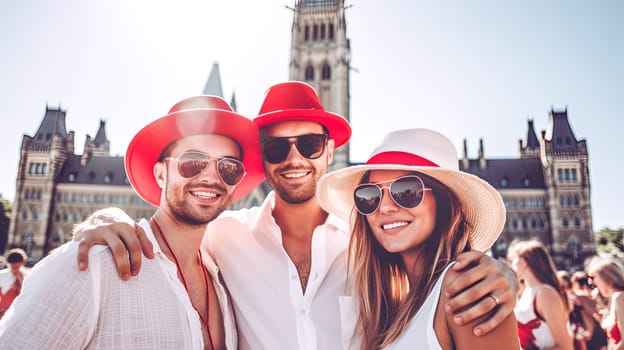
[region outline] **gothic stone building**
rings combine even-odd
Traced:
[[[590,189],[587,146],[585,141],[576,139],[565,111],[550,111],[549,127],[538,139],[530,119],[526,139],[520,141],[520,158],[500,159],[485,159],[481,140],[478,159],[468,159],[465,143],[460,168],[483,178],[500,191],[507,208],[507,222],[503,232],[493,248],[494,256],[504,255],[510,243],[516,240],[537,238],[549,246],[559,267],[580,266],[584,257],[594,254],[590,200]],[[154,210],[135,195],[128,183],[123,166],[123,158],[109,156],[108,143],[102,122],[94,140],[87,136],[83,155],[74,155],[74,133],[65,131],[65,111],[47,108],[43,121],[34,137],[24,136],[18,173],[16,197],[9,235],[9,246],[25,246],[35,258],[41,257],[70,237],[73,224],[79,222],[96,209],[109,206],[121,206],[133,217],[149,217]],[[325,108],[350,120],[350,42],[346,35],[345,5],[343,0],[295,0],[291,36],[289,79],[304,81],[315,87]],[[249,195],[232,205],[233,210],[260,204],[271,189],[265,182]],[[218,64],[214,63],[203,93],[223,96]],[[348,144],[335,151],[333,169],[350,165]],[[235,96],[230,103],[236,111]]]
[[[485,159],[482,139],[477,159],[467,159],[466,141],[464,141],[463,157],[460,161],[460,169],[485,179],[501,193],[507,210],[507,218],[504,230],[492,249],[495,256],[504,256],[510,243],[516,240],[536,238],[548,246],[558,267],[573,268],[581,268],[585,257],[595,254],[592,227],[588,157],[586,141],[577,139],[570,125],[567,110],[560,111],[550,110],[547,130],[541,132],[541,138],[537,137],[533,125],[533,121],[529,119],[526,139],[519,141],[520,158],[508,159]]]
[[[33,137],[24,134],[21,146],[21,151],[16,183],[16,194],[8,237],[8,247],[23,247],[36,262],[50,251],[71,238],[72,228],[97,209],[113,206],[121,207],[132,217],[149,217],[155,210],[137,196],[129,185],[124,169],[123,157],[109,156],[109,141],[106,136],[105,122],[101,121],[94,139],[87,135],[83,154],[74,154],[74,132],[66,129],[66,112],[60,108],[46,108],[45,114],[37,131]]]

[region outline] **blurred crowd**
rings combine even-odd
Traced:
[[[518,275],[518,299],[515,310],[521,347],[528,350],[539,349],[608,350],[624,349],[620,331],[624,325],[624,270],[620,261],[613,257],[593,257],[587,261],[583,270],[573,271],[557,270],[547,248],[537,240],[515,241],[508,250],[507,261]]]

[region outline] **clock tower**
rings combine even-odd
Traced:
[[[345,8],[343,0],[296,0],[293,10],[292,39],[290,55],[289,78],[293,80],[303,81],[313,86],[317,91],[321,101],[326,110],[340,114],[350,121],[350,95],[349,91],[350,57],[350,47],[349,40],[346,35]],[[330,170],[341,168],[349,165],[349,143],[334,151],[334,160]]]

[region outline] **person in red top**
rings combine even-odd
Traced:
[[[24,266],[27,260],[27,255],[24,250],[17,248],[9,251],[9,253],[6,260],[9,266],[9,267],[0,271],[0,319],[12,303],[15,298],[20,294],[25,272]]]
[[[608,349],[613,350],[619,350],[624,349],[624,342],[621,341],[621,333],[624,328],[624,270],[616,261],[611,258],[601,258],[591,263],[588,269],[588,280],[592,285],[596,287],[601,295],[609,299],[609,311],[602,317],[601,326],[605,331],[609,339]]]

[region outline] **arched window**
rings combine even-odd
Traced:
[[[564,217],[562,220],[562,224],[564,228],[568,228],[569,224],[569,222],[568,218]]]
[[[580,228],[581,226],[581,222],[579,218],[577,217],[575,217],[574,220],[574,225],[576,228]]]
[[[321,24],[320,27],[320,38],[321,40],[325,40],[325,35],[326,29],[325,24]]]
[[[23,212],[22,218],[24,219],[22,220],[28,220],[29,218],[29,213],[28,209],[25,209]]]
[[[523,180],[523,186],[526,188],[530,187],[531,183],[530,179],[527,177],[526,176]]]
[[[314,79],[314,68],[311,66],[313,65],[308,65],[305,70],[305,80],[308,81],[313,81]]]
[[[304,34],[304,41],[308,41],[309,39],[310,29],[309,25],[305,25]]]
[[[572,181],[575,182],[577,181],[577,173],[576,169],[572,168],[574,169],[571,169]]]
[[[560,206],[563,207],[565,206],[565,199],[563,195],[561,195],[560,198]]]
[[[33,221],[37,221],[39,218],[39,211],[36,209],[34,209],[33,212]]]
[[[331,69],[329,65],[330,64],[325,63],[322,68],[322,80],[330,80],[331,78]]]
[[[104,177],[104,182],[105,184],[109,184],[113,181],[112,180],[113,177],[111,173],[107,173]]]
[[[313,26],[313,39],[314,41],[318,40],[319,25],[315,24]]]
[[[334,26],[331,22],[328,26],[328,36],[329,40],[333,40],[334,38]]]
[[[500,185],[502,188],[506,188],[508,185],[508,179],[506,177],[502,177],[500,181]]]
[[[71,182],[75,182],[76,179],[76,175],[74,173],[70,173],[68,177],[68,181]]]

